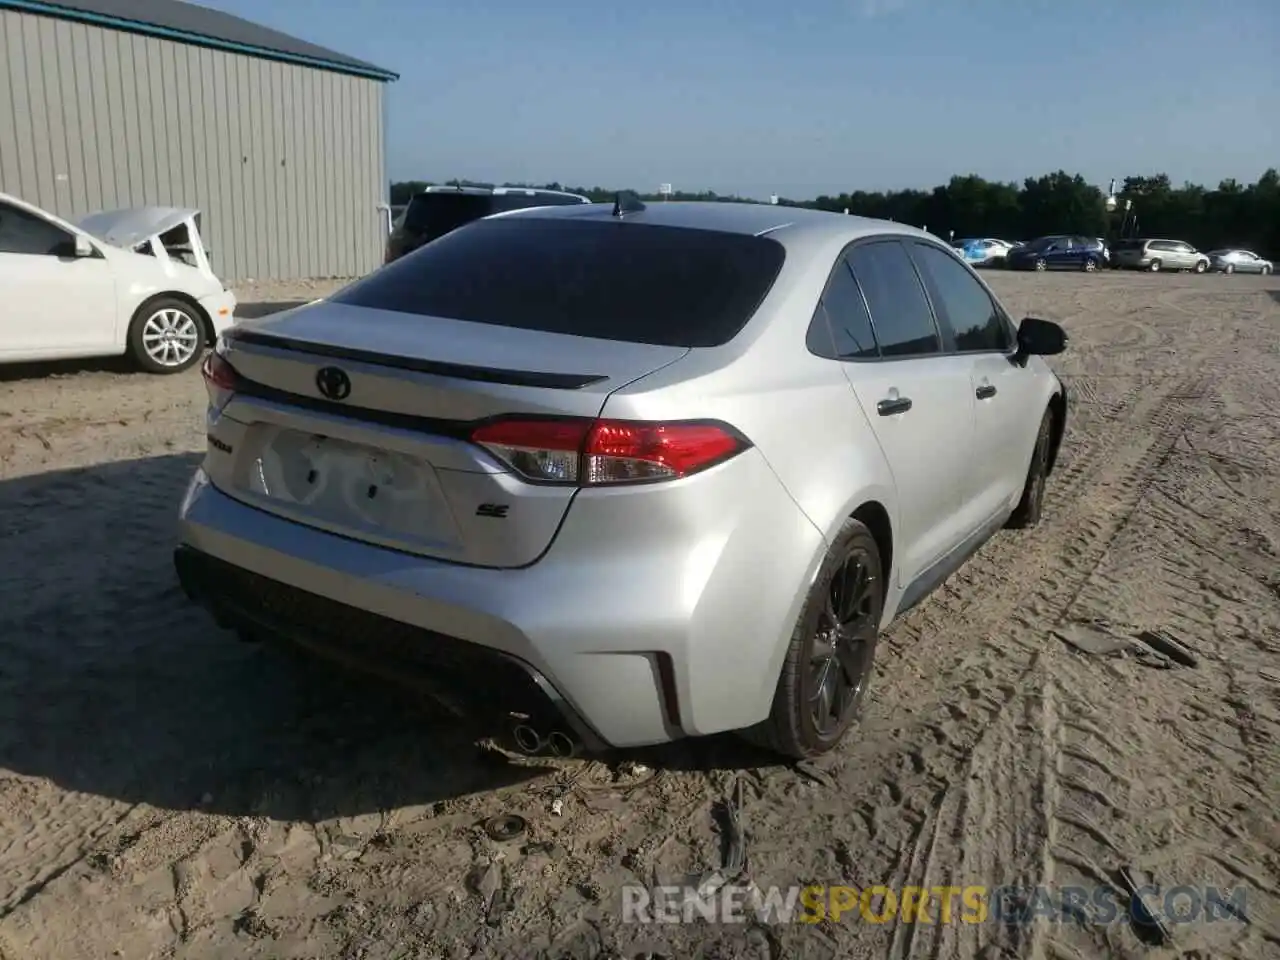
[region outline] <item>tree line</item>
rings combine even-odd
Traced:
[[[927,190],[911,189],[887,192],[856,191],[806,200],[779,198],[779,204],[873,217],[921,226],[942,237],[990,236],[1011,240],[1023,240],[1054,233],[1070,233],[1114,239],[1124,235],[1184,240],[1204,250],[1240,246],[1264,255],[1280,255],[1280,173],[1273,167],[1248,186],[1228,178],[1214,188],[1188,183],[1175,188],[1166,174],[1125,178],[1117,187],[1115,210],[1108,210],[1105,192],[1080,176],[1061,171],[1024,179],[1022,184],[990,181],[973,174],[952,177],[949,183]],[[505,183],[501,186],[566,190],[602,203],[614,199],[616,188],[567,186],[560,184]],[[677,201],[759,201],[707,191],[674,191],[668,199]],[[399,206],[430,183],[423,181],[404,181],[391,184],[391,203]],[[636,190],[645,202],[661,202],[663,196]],[[493,187],[497,185],[454,179],[447,184]]]

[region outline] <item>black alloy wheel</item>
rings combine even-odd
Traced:
[[[856,715],[870,671],[878,627],[880,585],[872,570],[879,566],[856,543],[827,584],[825,604],[819,611],[812,638],[806,697],[814,733],[822,741],[838,738]]]

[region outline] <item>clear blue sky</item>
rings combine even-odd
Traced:
[[[1268,166],[1280,166],[1280,0],[1162,0],[1158,3],[1025,0],[650,0],[644,3],[574,0],[353,0],[343,3],[302,0],[202,0],[207,4],[401,73],[389,90],[391,179],[515,180],[655,189],[659,183],[762,197],[774,191],[797,199],[847,190],[934,186],[958,171],[1011,180],[1063,168],[1104,186],[1109,178],[1158,172],[1212,186],[1225,176],[1251,182]]]

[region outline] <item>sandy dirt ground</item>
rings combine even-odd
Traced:
[[[110,364],[11,369],[0,374],[0,950],[2,960],[103,958],[700,957],[1280,957],[1280,283],[1275,278],[997,273],[992,281],[1015,315],[1045,315],[1069,328],[1070,352],[1052,360],[1072,391],[1072,421],[1039,530],[1002,533],[884,640],[865,720],[838,755],[807,769],[780,765],[725,736],[599,762],[513,760],[414,699],[232,639],[182,599],[170,566],[177,504],[202,447],[203,392],[198,372],[157,379]],[[868,923],[849,915],[837,923],[646,926],[619,922],[622,885],[682,882],[720,868],[735,820],[745,836],[746,875],[754,884],[953,885],[1047,884],[1115,887],[1119,867],[1145,871],[1162,887],[1209,884],[1246,891],[1240,917],[1177,926],[1164,946],[1133,925]],[[1097,640],[1167,630],[1194,653],[1190,663],[1139,646],[1107,653]],[[241,289],[246,314],[324,294],[325,284]],[[526,817],[526,836],[495,843],[477,825],[502,812]]]

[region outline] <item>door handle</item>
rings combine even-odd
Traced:
[[[997,394],[997,388],[993,385],[988,384],[977,387],[975,394],[978,400],[982,400],[989,399]]]
[[[877,411],[880,416],[889,416],[909,411],[912,406],[912,402],[909,398],[903,397],[880,400],[877,404]]]

